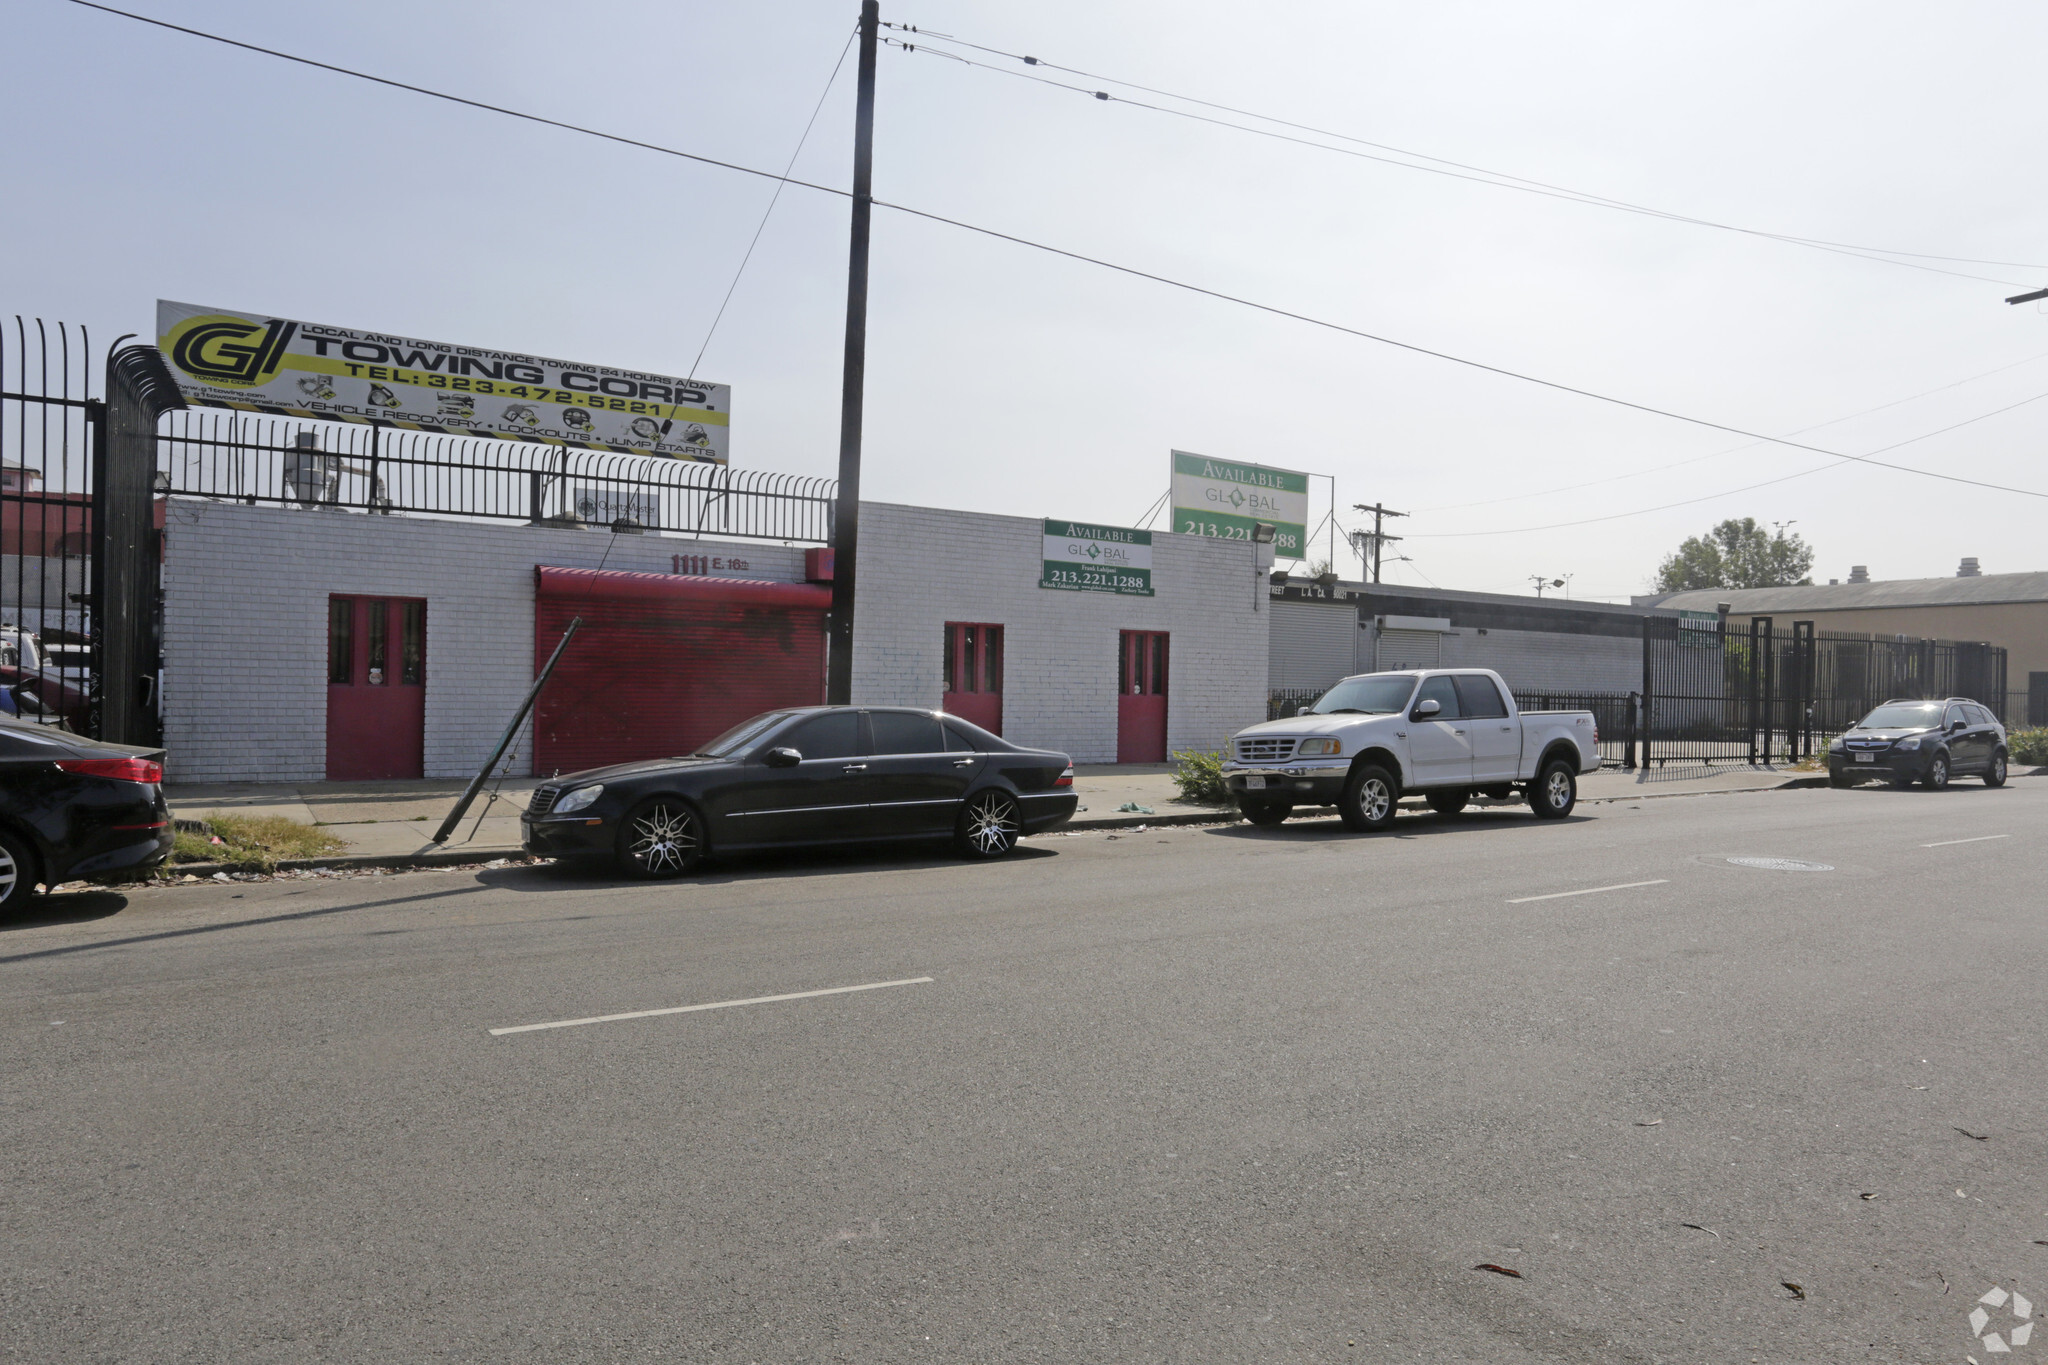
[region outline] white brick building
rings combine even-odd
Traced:
[[[173,781],[316,781],[328,776],[329,602],[338,596],[425,601],[423,776],[468,776],[481,764],[536,672],[536,565],[793,583],[804,581],[804,546],[330,511],[181,498],[171,500],[166,524],[162,712]],[[999,624],[1004,631],[1003,733],[1016,742],[1065,749],[1084,763],[1116,758],[1119,631],[1166,631],[1174,660],[1165,713],[1169,748],[1211,748],[1264,714],[1269,610],[1247,545],[1162,534],[1154,538],[1153,598],[1039,589],[1040,523],[1029,519],[865,503],[855,647],[855,701],[939,706],[944,628],[951,620]],[[520,737],[508,771],[531,771],[531,731]]]

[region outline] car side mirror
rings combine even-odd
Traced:
[[[787,768],[796,766],[803,760],[800,751],[787,747],[777,747],[766,750],[761,759],[765,765],[772,768]]]
[[[1441,709],[1440,703],[1433,699],[1428,699],[1417,703],[1413,710],[1412,719],[1423,720],[1437,715]]]
[[[1959,719],[1950,723],[1949,727],[1950,733],[1962,731],[1966,727],[1966,722]]]
[[[1312,707],[1304,705],[1298,707],[1296,713],[1297,717],[1306,716],[1312,714]]]

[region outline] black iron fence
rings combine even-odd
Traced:
[[[1268,721],[1296,716],[1301,707],[1312,706],[1329,689],[1325,688],[1298,689],[1274,689],[1269,691],[1267,702],[1266,717]]]
[[[7,693],[0,707],[18,713],[62,718],[76,730],[97,731],[94,592],[95,458],[102,446],[107,406],[94,392],[104,352],[95,350],[85,328],[18,316],[0,324],[0,689]],[[42,651],[23,635],[40,636]]]
[[[1644,711],[1639,730],[1645,764],[1729,762],[1759,764],[1799,761],[1824,750],[1830,737],[1847,729],[1876,705],[1893,698],[1965,697],[1984,705],[2010,724],[2024,723],[2006,689],[2006,651],[1987,644],[1896,637],[1888,639],[1816,631],[1811,621],[1795,621],[1785,630],[1766,617],[1734,625],[1709,617],[1651,617],[1644,620]]]
[[[166,414],[158,430],[159,491],[173,496],[380,514],[411,514],[812,543],[829,541],[836,482],[830,478],[770,473],[662,458],[348,424],[320,423],[213,410],[187,410]]]

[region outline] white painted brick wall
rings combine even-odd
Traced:
[[[534,667],[534,569],[537,564],[669,573],[675,553],[744,558],[750,568],[734,577],[801,582],[803,548],[645,535],[367,515],[179,499],[171,502],[166,524],[164,678],[165,739],[172,782],[313,781],[325,778],[326,598],[339,594],[425,598],[429,607],[424,769],[432,777],[469,776],[480,766],[530,684]],[[525,774],[531,767],[530,734],[521,733],[508,771]]]
[[[424,772],[433,777],[468,776],[480,765],[532,680],[535,564],[666,572],[678,552],[747,560],[746,578],[801,582],[803,547],[354,514],[179,499],[169,507],[165,572],[165,731],[173,782],[314,781],[325,777],[326,625],[329,594],[426,598],[429,610]],[[1127,628],[1171,633],[1168,747],[1212,749],[1264,715],[1269,614],[1248,546],[1167,534],[1154,536],[1154,598],[1040,590],[1041,522],[1031,519],[864,503],[861,593],[856,615],[855,700],[877,704],[939,705],[944,622],[993,622],[1005,626],[1004,733],[1017,742],[1063,749],[1084,763],[1115,760],[1118,632]],[[530,770],[530,739],[521,734],[509,771]]]
[[[1041,589],[1042,520],[864,502],[854,661],[855,700],[876,704],[939,706],[942,690],[943,628],[946,621],[985,622],[1004,626],[1003,733],[1014,742],[1064,750],[1081,762],[1114,762],[1117,748],[1117,652],[1121,630],[1167,631],[1172,636],[1167,725],[1169,749],[1219,749],[1231,733],[1265,718],[1268,624],[1264,577],[1254,571],[1252,546],[1160,532],[1153,538],[1153,598]]]

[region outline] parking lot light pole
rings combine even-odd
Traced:
[[[850,705],[856,592],[870,224],[873,123],[879,8],[878,0],[863,0],[859,25],[859,54],[842,397],[842,418],[837,487],[832,532],[833,566],[831,617],[828,636],[826,701],[835,705]]]

